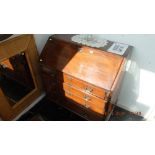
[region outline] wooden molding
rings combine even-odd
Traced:
[[[33,35],[29,34],[25,34],[27,35],[22,35],[11,39],[4,42],[0,43],[0,62],[1,62],[6,59],[11,57],[22,52],[24,52],[27,60],[28,65],[30,69],[30,71],[35,87],[35,89],[29,93],[12,107],[11,107],[1,89],[0,90],[0,117],[4,120],[11,120],[17,116],[19,114],[27,107],[37,98],[41,95],[43,91],[42,88],[42,84],[40,76],[39,65],[38,60],[39,62],[39,57],[35,43],[35,41]]]

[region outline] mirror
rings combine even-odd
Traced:
[[[13,106],[17,103],[28,94],[33,90],[35,89],[35,85],[32,77],[28,63],[24,52],[22,52],[20,53],[15,55],[11,57],[0,62],[0,87],[4,94],[8,100],[10,105]]]

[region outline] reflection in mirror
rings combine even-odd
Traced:
[[[24,97],[34,89],[35,87],[30,71],[24,52],[21,53],[9,58],[10,59],[5,59],[4,61],[0,62],[0,87],[2,90],[4,94],[8,99],[11,106],[13,106]]]

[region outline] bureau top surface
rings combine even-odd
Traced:
[[[111,90],[113,84],[119,71],[121,65],[123,61],[124,57],[114,54],[102,51],[97,49],[84,46],[80,46],[80,50],[77,45],[69,44],[57,41],[49,41],[49,39],[41,55],[41,59],[42,59],[44,64],[50,68],[52,69],[56,69],[74,77],[80,80],[82,80],[92,84],[99,87],[107,90]]]
[[[53,35],[49,38],[56,39],[72,43],[73,44],[83,45],[86,46],[95,48],[101,50],[113,53],[120,55],[123,55],[121,56],[126,57],[131,49],[132,49],[132,46],[122,43],[112,41],[105,39],[104,39],[99,35],[81,34],[83,35],[67,34],[55,34],[57,35]]]

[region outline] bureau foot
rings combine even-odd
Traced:
[[[110,118],[113,112],[116,105],[113,105],[110,112],[108,114],[105,119],[105,121],[109,121]]]

